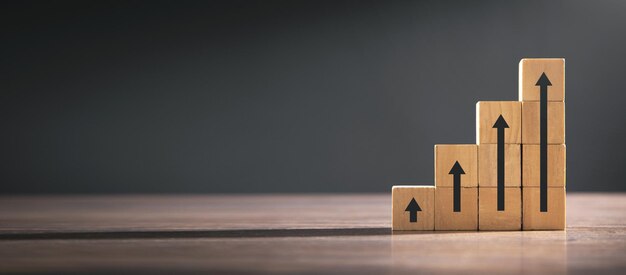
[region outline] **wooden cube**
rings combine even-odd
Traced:
[[[540,101],[540,86],[537,86],[538,81],[542,74],[545,74],[551,85],[548,86],[547,97],[548,101],[552,101],[563,102],[565,93],[565,79],[564,75],[565,69],[565,60],[562,58],[525,58],[520,61],[519,66],[519,101]]]
[[[460,176],[460,183],[462,187],[478,187],[478,166],[477,145],[473,144],[446,144],[444,145],[435,145],[434,150],[435,159],[434,163],[435,173],[435,187],[453,187],[454,179],[455,176],[452,172],[454,166],[458,162],[463,172]]]
[[[522,207],[521,200],[522,200],[520,187],[506,187],[504,193],[504,210],[499,211],[497,205],[497,188],[493,187],[479,187],[479,230],[521,230]]]
[[[392,230],[434,230],[435,200],[435,186],[392,186]]]
[[[553,187],[547,188],[547,197],[548,205],[547,212],[540,212],[540,188],[536,187],[523,187],[523,230],[564,230],[566,226],[566,202],[565,187]]]
[[[522,144],[540,144],[540,102],[522,102]],[[564,102],[548,102],[547,105],[547,140],[548,144],[565,144],[565,106]]]
[[[453,188],[447,187],[437,187],[435,193],[435,230],[478,230],[478,187],[470,188],[460,187],[460,208],[458,212],[454,212],[454,199]]]
[[[504,142],[508,144],[520,144],[521,142],[522,125],[521,112],[521,102],[515,101],[479,101],[476,105],[476,140],[477,144],[493,144],[497,143],[497,136],[499,129],[494,127],[494,126],[501,115],[506,122],[508,128],[504,128]]]
[[[562,144],[558,145],[547,145],[547,181],[548,187],[564,187],[566,184],[566,145]],[[540,145],[522,145],[523,157],[523,168],[522,185],[525,187],[540,187]]]
[[[478,146],[479,155],[478,159],[479,167],[479,187],[497,187],[498,173],[498,157],[497,144],[482,144]],[[514,144],[504,144],[504,185],[507,187],[517,187],[521,186],[521,146]]]

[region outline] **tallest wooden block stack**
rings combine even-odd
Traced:
[[[519,99],[522,103],[522,166],[523,212],[523,230],[557,230],[565,228],[565,161],[566,157],[565,142],[565,63],[564,59],[555,59],[539,58],[537,59],[521,59],[519,66]]]
[[[563,230],[565,226],[565,154],[564,59],[552,58],[522,58],[519,67],[519,101],[481,101],[476,104],[476,144],[437,144],[434,149],[435,186],[393,186],[392,191],[392,230]]]

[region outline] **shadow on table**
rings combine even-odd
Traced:
[[[92,240],[104,239],[174,239],[197,238],[265,238],[288,237],[328,237],[351,236],[381,236],[385,235],[392,236],[415,235],[450,234],[462,235],[463,234],[475,234],[479,231],[393,231],[387,227],[381,227],[379,228],[338,228],[316,229],[243,229],[219,230],[174,230],[152,231],[108,231],[86,232],[56,232],[0,233],[0,241],[7,240]],[[479,233],[487,233],[490,231],[483,231]]]
[[[223,230],[181,230],[159,231],[117,231],[95,232],[46,232],[24,233],[0,233],[0,240],[38,240],[95,239],[154,239],[183,238],[261,238],[284,237],[307,237],[362,236],[391,235],[391,228],[335,228],[333,229],[245,229]]]

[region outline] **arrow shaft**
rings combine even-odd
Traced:
[[[505,138],[505,128],[498,128],[497,141],[497,202],[497,211],[504,211],[505,209],[505,164],[505,146],[504,142]]]
[[[453,211],[456,212],[460,212],[461,210],[461,174],[454,174],[453,189]]]
[[[412,223],[417,222],[417,211],[410,211],[410,222]]]
[[[547,102],[548,89],[547,85],[542,85],[540,89],[540,157],[540,212],[548,212],[548,204],[547,195],[548,191],[547,184],[547,173],[548,165],[547,161],[548,125],[548,100]]]

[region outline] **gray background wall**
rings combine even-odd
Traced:
[[[388,192],[393,184],[433,182],[433,145],[437,143],[475,143],[475,102],[479,100],[517,100],[518,60],[523,57],[566,57],[568,190],[626,191],[624,183],[626,116],[624,82],[626,78],[626,1],[457,1],[219,1],[175,3],[149,2],[24,2],[0,4],[0,113],[0,193],[238,192]]]

